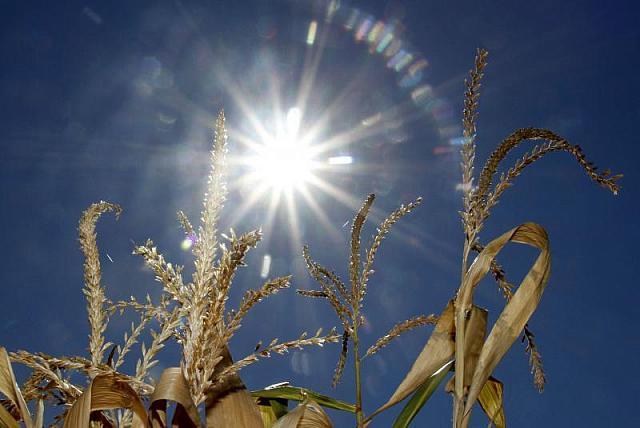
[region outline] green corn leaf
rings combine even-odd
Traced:
[[[318,393],[309,389],[291,386],[279,386],[281,387],[267,388],[262,390],[252,391],[251,394],[254,398],[276,398],[296,401],[301,402],[308,398],[313,400],[324,407],[355,413],[355,405],[324,395]]]
[[[438,371],[425,381],[416,391],[393,423],[393,428],[407,428],[411,422],[424,405],[441,383],[449,372],[453,365],[454,361],[450,361]]]

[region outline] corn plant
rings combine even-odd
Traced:
[[[195,228],[184,213],[178,212],[179,222],[193,245],[194,266],[190,281],[183,277],[184,267],[168,263],[151,240],[134,248],[133,253],[143,258],[163,290],[158,300],[147,297],[111,302],[101,281],[101,269],[95,226],[100,216],[108,212],[121,213],[120,205],[102,201],[89,206],[79,221],[79,239],[84,258],[84,283],[89,329],[87,356],[59,357],[28,351],[8,352],[0,346],[0,427],[42,428],[46,403],[58,405],[54,425],[73,427],[224,427],[259,428],[332,427],[324,407],[353,413],[357,428],[369,425],[377,415],[411,396],[393,423],[394,428],[407,427],[448,375],[445,391],[453,397],[453,428],[467,428],[472,410],[477,402],[495,427],[507,426],[503,405],[503,384],[492,376],[495,368],[518,337],[525,341],[535,385],[541,392],[545,383],[542,359],[528,322],[539,303],[549,277],[551,258],[548,235],[541,225],[522,223],[483,245],[479,235],[493,207],[524,169],[549,153],[561,151],[571,154],[591,179],[616,194],[620,176],[598,171],[584,156],[580,147],[545,129],[522,128],[509,135],[490,156],[474,182],[478,97],[488,52],[479,49],[466,86],[463,121],[465,143],[462,148],[463,209],[461,213],[464,236],[460,285],[439,315],[417,315],[398,324],[363,351],[359,330],[363,323],[364,303],[378,250],[394,224],[421,204],[421,198],[401,206],[383,220],[363,253],[360,238],[375,196],[369,195],[353,220],[346,282],[312,258],[306,245],[302,255],[319,289],[297,291],[304,296],[326,300],[335,311],[343,334],[332,330],[324,336],[321,331],[282,342],[277,339],[234,361],[228,345],[248,312],[260,301],[290,286],[291,276],[268,279],[261,287],[247,291],[237,309],[228,311],[227,300],[232,283],[248,252],[258,244],[263,234],[259,229],[240,234],[232,230],[225,235],[218,233],[217,224],[227,196],[226,175],[227,135],[222,111],[216,121],[209,177],[199,226]],[[322,346],[328,343],[342,343],[331,385],[338,386],[351,349],[354,370],[355,400],[351,403],[286,383],[249,392],[239,375],[241,369],[263,358],[308,346]],[[363,401],[361,380],[365,361],[407,330],[431,324],[435,328],[409,371],[385,403],[367,415]],[[541,252],[518,287],[511,284],[496,257],[509,241],[532,246]],[[474,304],[474,291],[482,278],[491,273],[507,303],[487,336],[487,311]],[[140,317],[117,345],[106,341],[105,334],[111,317],[132,310]],[[165,368],[157,382],[150,379],[149,372],[158,362],[159,354],[170,340],[180,345],[181,357],[177,366]],[[526,141],[544,140],[496,178],[507,155]],[[151,334],[150,344],[141,343],[134,373],[122,373],[122,366],[146,330]],[[11,363],[22,364],[32,371],[25,381],[18,385]],[[300,403],[289,411],[289,401]],[[87,384],[79,384],[77,378],[84,378]]]
[[[546,129],[528,128],[519,129],[506,138],[490,156],[480,173],[477,186],[474,181],[476,127],[479,93],[488,51],[479,50],[466,85],[463,119],[464,143],[461,150],[463,199],[462,223],[464,234],[460,285],[440,315],[419,315],[398,324],[371,346],[364,356],[372,355],[407,330],[429,324],[435,324],[433,333],[405,377],[386,403],[366,417],[364,413],[361,392],[361,356],[357,328],[362,325],[363,300],[377,251],[392,225],[419,205],[420,199],[399,207],[380,224],[361,263],[360,233],[375,196],[370,194],[354,219],[351,234],[349,270],[350,287],[346,287],[335,273],[312,260],[306,247],[303,252],[310,273],[320,285],[320,290],[299,290],[299,294],[326,299],[334,309],[343,327],[343,346],[333,380],[334,387],[340,378],[345,364],[350,337],[352,343],[355,379],[356,426],[360,428],[370,422],[379,414],[412,395],[394,423],[394,428],[406,427],[450,371],[455,372],[444,389],[453,395],[453,428],[468,427],[472,408],[477,401],[492,425],[499,427],[507,426],[502,402],[503,384],[492,376],[494,369],[517,338],[522,335],[530,361],[534,384],[539,391],[543,391],[545,380],[541,356],[527,322],[537,307],[549,277],[551,258],[547,233],[539,224],[527,223],[515,227],[483,246],[478,235],[494,206],[525,168],[551,152],[563,151],[572,155],[590,178],[615,194],[620,190],[617,181],[622,175],[612,175],[608,170],[600,173],[584,156],[580,147],[569,144],[565,139]],[[530,245],[540,250],[540,254],[519,286],[515,287],[507,281],[504,270],[496,260],[497,253],[509,242]],[[507,303],[490,332],[486,336],[488,311],[473,304],[473,296],[476,286],[490,271]],[[511,150],[528,140],[545,140],[523,156],[494,183],[499,166]],[[472,252],[478,253],[472,264],[468,265]]]

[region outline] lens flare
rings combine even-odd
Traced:
[[[262,267],[261,266],[260,276],[261,278],[266,279],[268,276],[270,271],[271,263],[271,257],[269,254],[265,254],[263,258]]]
[[[310,46],[314,44],[316,36],[317,28],[317,22],[314,20],[310,22],[308,30],[306,43]]]

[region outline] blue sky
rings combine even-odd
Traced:
[[[263,256],[271,256],[270,275],[293,274],[294,289],[312,287],[301,258],[301,244],[308,244],[315,259],[346,277],[349,221],[368,192],[378,194],[372,221],[418,196],[425,197],[422,206],[404,219],[382,246],[364,309],[369,323],[363,341],[368,346],[397,322],[418,314],[439,313],[458,286],[463,237],[457,212],[461,209],[459,156],[450,141],[460,136],[463,82],[478,46],[490,51],[480,103],[477,169],[501,140],[517,127],[547,127],[580,146],[597,166],[624,173],[621,193],[616,197],[591,182],[567,153],[553,154],[526,170],[492,213],[480,237],[486,242],[519,223],[534,221],[548,229],[553,255],[551,280],[531,324],[543,357],[548,383],[543,395],[534,390],[523,345],[516,343],[494,374],[506,384],[506,415],[511,426],[633,426],[640,423],[635,407],[640,389],[632,374],[639,371],[635,246],[638,241],[638,124],[640,111],[638,6],[631,2],[471,2],[366,1],[341,3],[334,11],[327,1],[191,1],[125,2],[19,2],[3,4],[0,29],[0,95],[4,105],[0,121],[1,268],[0,273],[0,344],[11,350],[24,349],[59,355],[85,354],[88,328],[82,292],[82,257],[77,244],[77,221],[88,204],[102,199],[119,203],[126,209],[118,222],[105,215],[97,227],[107,290],[110,299],[159,295],[159,286],[131,253],[133,245],[152,237],[170,261],[190,265],[190,254],[180,248],[182,236],[174,215],[179,208],[197,220],[207,173],[212,121],[220,107],[225,107],[230,132],[231,190],[221,227],[244,231],[263,225],[265,238],[236,279],[230,302],[236,305],[245,289],[259,286]],[[330,157],[351,156],[353,163],[319,169],[315,174],[326,186],[310,186],[307,199],[299,190],[291,193],[295,216],[284,200],[272,205],[273,187],[254,192],[267,178],[240,185],[252,169],[241,161],[251,155],[251,142],[261,144],[265,134],[273,135],[292,107],[303,111],[298,130],[314,147],[323,147],[314,161],[326,165]],[[301,332],[339,324],[326,303],[306,300],[289,290],[263,302],[248,318],[230,347],[236,357],[250,353],[258,340],[294,338]],[[353,401],[352,373],[349,369],[337,391],[330,391],[330,381],[339,348],[332,346],[273,358],[246,369],[242,376],[251,389],[285,380]],[[364,409],[370,413],[387,399],[425,343],[429,327],[406,335],[364,364]],[[448,426],[452,400],[438,391],[419,416],[414,426]],[[536,255],[527,249],[511,247],[500,257],[510,279],[521,279]],[[482,283],[475,299],[496,317],[503,303],[492,281]],[[377,22],[400,43],[392,56],[373,31]],[[119,341],[132,317],[111,320],[109,338]],[[179,355],[171,346],[162,359],[163,366],[177,365]],[[389,426],[397,408],[377,418],[373,426]],[[330,412],[336,426],[348,426],[349,418]],[[375,222],[366,222],[364,240],[375,232]],[[315,39],[308,34],[311,21],[318,23]],[[478,410],[472,426],[486,423]]]

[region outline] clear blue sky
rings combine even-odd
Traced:
[[[238,210],[251,196],[255,184],[237,185],[251,169],[239,164],[231,167],[231,192],[221,227],[245,231],[263,224],[265,238],[235,282],[230,302],[235,305],[245,289],[261,285],[260,269],[265,253],[272,257],[270,275],[293,274],[294,287],[312,287],[300,257],[302,243],[309,244],[314,258],[346,277],[348,221],[368,192],[378,194],[374,219],[421,194],[425,203],[401,223],[381,249],[365,306],[369,327],[363,340],[368,346],[397,322],[413,315],[440,312],[458,285],[463,237],[457,212],[461,209],[459,158],[449,141],[460,135],[463,82],[478,46],[491,51],[479,107],[478,163],[515,127],[548,127],[580,146],[597,166],[626,174],[617,198],[591,182],[568,154],[556,153],[527,169],[493,212],[481,237],[485,242],[519,223],[534,220],[549,231],[553,254],[552,275],[540,307],[530,322],[542,354],[549,384],[541,395],[534,390],[523,345],[516,343],[494,374],[506,384],[505,409],[510,426],[637,426],[639,353],[637,268],[638,216],[638,123],[640,119],[640,11],[634,2],[569,1],[507,2],[344,1],[328,18],[328,1],[168,1],[3,2],[0,20],[0,205],[0,302],[0,344],[11,350],[24,349],[59,355],[85,354],[88,329],[82,291],[82,257],[77,244],[77,219],[89,203],[103,199],[122,204],[125,210],[119,222],[106,215],[97,226],[106,286],[110,299],[159,294],[159,286],[131,253],[132,245],[153,238],[170,261],[190,264],[190,255],[180,248],[181,235],[174,213],[181,209],[197,220],[207,172],[212,118],[223,105],[229,119],[231,155],[238,160],[249,154],[247,139],[262,143],[256,122],[270,134],[291,107],[303,110],[300,133],[315,129],[310,145],[340,141],[318,155],[317,163],[336,156],[352,156],[353,163],[315,172],[322,181],[351,197],[351,202],[310,185],[311,204],[297,191],[293,194],[297,223],[282,201],[269,213],[272,189],[265,190],[243,216]],[[289,290],[265,301],[250,315],[230,348],[236,357],[251,352],[257,340],[294,338],[301,331],[338,325],[326,302],[306,301]],[[337,391],[329,390],[338,345],[271,358],[245,370],[241,376],[254,389],[285,380],[353,401],[352,373],[349,369]],[[427,340],[429,327],[404,336],[364,364],[365,410],[369,413],[387,399]],[[421,413],[414,426],[448,426],[452,400],[439,391]],[[518,247],[506,250],[501,260],[513,282],[521,279],[536,255]],[[478,304],[489,307],[493,321],[504,303],[492,282],[486,281],[476,295]],[[382,36],[367,38],[380,21],[406,53],[386,59]],[[108,337],[119,342],[132,317],[113,318]],[[179,355],[170,347],[162,359],[163,366],[177,365]],[[374,426],[388,426],[398,407],[375,421]],[[348,417],[331,412],[336,426],[348,426]],[[317,21],[316,39],[309,40],[309,22]],[[479,410],[472,426],[486,425]],[[365,238],[376,230],[373,222],[366,223]]]

